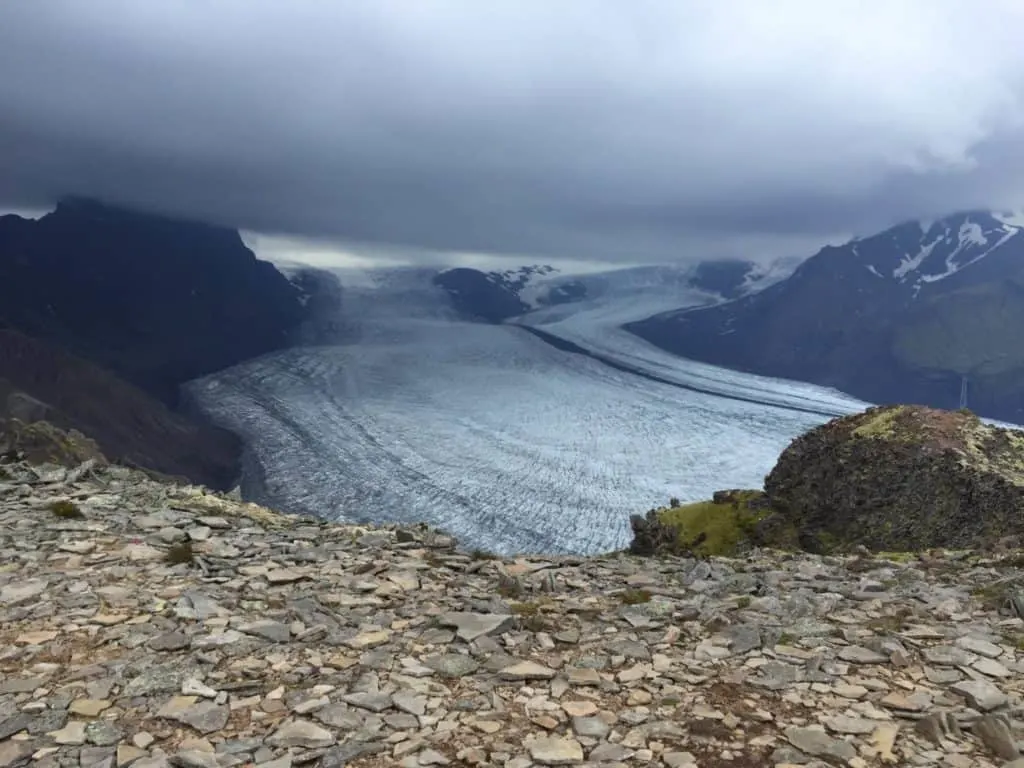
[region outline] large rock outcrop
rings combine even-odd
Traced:
[[[719,491],[711,500],[683,504],[674,498],[669,505],[632,518],[632,553],[648,555],[694,554],[736,556],[757,547],[827,553],[867,549],[879,552],[907,552],[938,548],[980,548],[1014,546],[1024,541],[1024,432],[987,425],[969,411],[943,411],[921,406],[885,406],[833,420],[798,437],[781,455],[765,482],[764,491]]]
[[[1001,538],[1024,535],[1024,433],[988,425],[967,411],[943,411],[917,406],[887,406],[832,421],[801,436],[784,451],[764,484],[773,510],[798,531],[801,547],[814,551],[862,545],[874,550],[908,551],[934,547],[960,548],[986,546]]]

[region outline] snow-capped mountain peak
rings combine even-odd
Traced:
[[[549,265],[529,265],[522,267],[500,271],[493,271],[486,273],[487,279],[496,286],[500,286],[512,292],[528,307],[532,309],[543,305],[548,294],[552,288],[551,281],[560,276],[560,270]]]
[[[977,211],[952,215],[938,220],[920,220],[899,225],[877,235],[852,241],[847,245],[866,270],[877,278],[894,281],[911,288],[915,295],[926,285],[946,279],[975,264],[995,252],[1024,231],[1024,213],[998,213]]]

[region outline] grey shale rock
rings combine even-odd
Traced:
[[[1024,581],[1020,552],[928,553],[895,557],[785,555],[756,551],[743,560],[640,559],[629,556],[480,559],[461,553],[452,538],[422,527],[346,525],[286,516],[196,487],[166,484],[124,467],[92,466],[60,472],[11,462],[0,464],[0,678],[0,768],[242,768],[375,768],[470,765],[479,768],[547,766],[881,765],[999,768],[1015,759],[1024,695],[1024,622],[1005,609]],[[46,508],[55,499],[75,499],[85,518],[61,521]],[[194,549],[193,564],[167,564],[167,547],[186,538]],[[621,594],[649,591],[651,602],[624,606]]]

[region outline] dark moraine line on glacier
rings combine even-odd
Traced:
[[[761,399],[720,392],[710,389],[685,384],[658,376],[589,350],[563,338],[532,326],[510,323],[512,327],[518,328],[531,334],[561,351],[582,355],[622,372],[634,375],[654,382],[705,395],[779,409],[829,417],[847,416],[849,412],[792,405],[782,405]]]

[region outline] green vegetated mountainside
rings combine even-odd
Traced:
[[[838,247],[828,246],[799,267],[792,276],[758,293],[714,307],[665,313],[627,327],[652,343],[686,357],[739,370],[832,386],[874,403],[916,403],[954,409],[959,403],[962,379],[967,378],[970,407],[981,415],[1024,424],[1024,347],[1018,341],[1024,329],[1024,230],[1019,219],[976,212],[960,214],[935,222],[912,222]]]
[[[1006,540],[1024,541],[1024,433],[985,424],[971,412],[938,410],[919,406],[886,406],[834,420],[797,438],[782,454],[760,490],[720,492],[710,501],[684,505],[676,503],[633,518],[633,550],[640,553],[688,552],[700,555],[735,555],[750,547],[800,549],[815,552],[850,551],[860,546],[876,551],[915,551],[930,548],[985,548]]]

